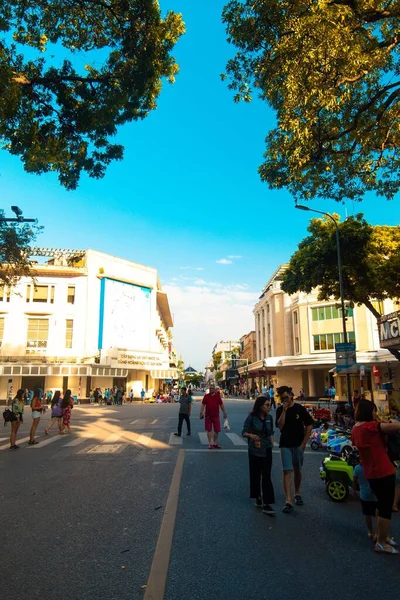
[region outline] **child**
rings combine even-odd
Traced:
[[[356,496],[357,494],[357,483],[359,487],[359,495],[362,508],[362,512],[365,518],[365,522],[368,529],[368,535],[371,540],[376,541],[376,535],[374,529],[374,523],[372,518],[376,516],[377,504],[377,500],[371,489],[368,481],[365,476],[364,471],[360,463],[354,468],[353,481],[353,489]]]

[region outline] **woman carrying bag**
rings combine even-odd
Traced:
[[[10,450],[15,450],[20,448],[16,445],[16,441],[17,433],[21,423],[23,422],[24,400],[24,390],[20,389],[17,393],[15,398],[7,403],[12,413],[11,427],[10,440]]]
[[[38,424],[39,424],[40,418],[43,410],[43,406],[41,402],[42,390],[38,388],[34,390],[34,392],[31,403],[32,416],[33,420],[30,430],[30,438],[28,444],[31,445],[35,445],[39,443],[34,439]]]
[[[262,508],[263,513],[274,516],[275,512],[271,505],[275,503],[274,491],[271,479],[272,457],[272,450],[274,442],[273,418],[269,415],[271,405],[270,398],[261,396],[256,399],[252,411],[246,420],[243,427],[242,436],[248,440],[249,475],[250,475],[250,498],[255,498],[257,507]]]
[[[53,425],[57,423],[59,431],[59,433],[62,433],[62,422],[63,410],[61,404],[62,402],[61,393],[58,389],[54,394],[51,404],[51,422],[47,429],[45,429],[45,434],[48,435],[50,430],[53,426]]]

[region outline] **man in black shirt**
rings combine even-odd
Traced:
[[[281,430],[280,443],[280,447],[282,463],[284,492],[286,497],[286,502],[283,508],[283,513],[289,513],[293,511],[293,507],[291,497],[291,473],[294,472],[294,503],[297,505],[302,505],[303,501],[300,495],[300,488],[302,475],[301,472],[304,456],[304,450],[311,433],[313,423],[313,419],[307,411],[302,405],[295,403],[289,387],[285,386],[281,386],[277,391],[280,397],[281,403],[277,410],[276,419],[276,425]]]

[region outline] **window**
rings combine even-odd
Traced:
[[[50,286],[50,303],[54,304],[54,296],[55,290],[55,286]]]
[[[373,301],[372,304],[377,311],[378,311],[380,315],[383,315],[384,313],[384,309],[383,302],[381,301]]]
[[[333,334],[321,334],[313,336],[313,343],[314,351],[323,350],[335,350],[335,344],[342,343],[344,338],[342,333],[335,333]],[[347,335],[349,342],[355,343],[355,331],[350,331]]]
[[[296,325],[298,324],[298,314],[296,310],[293,314],[294,322],[295,326]]]
[[[75,300],[75,286],[68,286],[67,299],[67,303],[74,304]]]
[[[311,309],[312,313],[312,321],[320,321],[341,318],[341,309],[336,307],[335,305],[327,306],[315,307]],[[353,317],[354,311],[352,307],[347,306],[345,309],[346,317]]]
[[[0,288],[0,301],[3,301],[10,302],[11,289],[9,286],[1,285]]]
[[[44,353],[47,348],[49,321],[48,319],[30,318],[28,321],[27,339],[27,343],[26,354],[37,354]]]
[[[33,302],[42,303],[46,303],[48,298],[48,286],[35,286],[33,290],[32,299]]]
[[[299,338],[297,337],[295,337],[295,353],[298,354],[300,353],[299,340]]]
[[[67,319],[66,322],[66,332],[65,347],[68,348],[72,348],[73,336],[73,320],[71,319]]]
[[[4,333],[4,318],[0,318],[0,347],[2,344]]]
[[[268,334],[270,337],[271,333],[271,327],[269,323],[268,325],[268,329],[267,327],[268,331]]]
[[[26,302],[30,302],[31,294],[31,286],[29,283],[26,287]]]

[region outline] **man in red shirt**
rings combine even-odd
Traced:
[[[224,418],[227,418],[227,414],[219,392],[217,392],[214,385],[210,385],[209,393],[206,393],[203,399],[200,412],[200,419],[203,419],[205,414],[205,431],[206,429],[209,445],[209,449],[213,448],[218,449],[222,448],[218,444],[218,435],[221,430],[219,413],[219,409],[221,408]],[[213,443],[211,442],[213,437]]]

